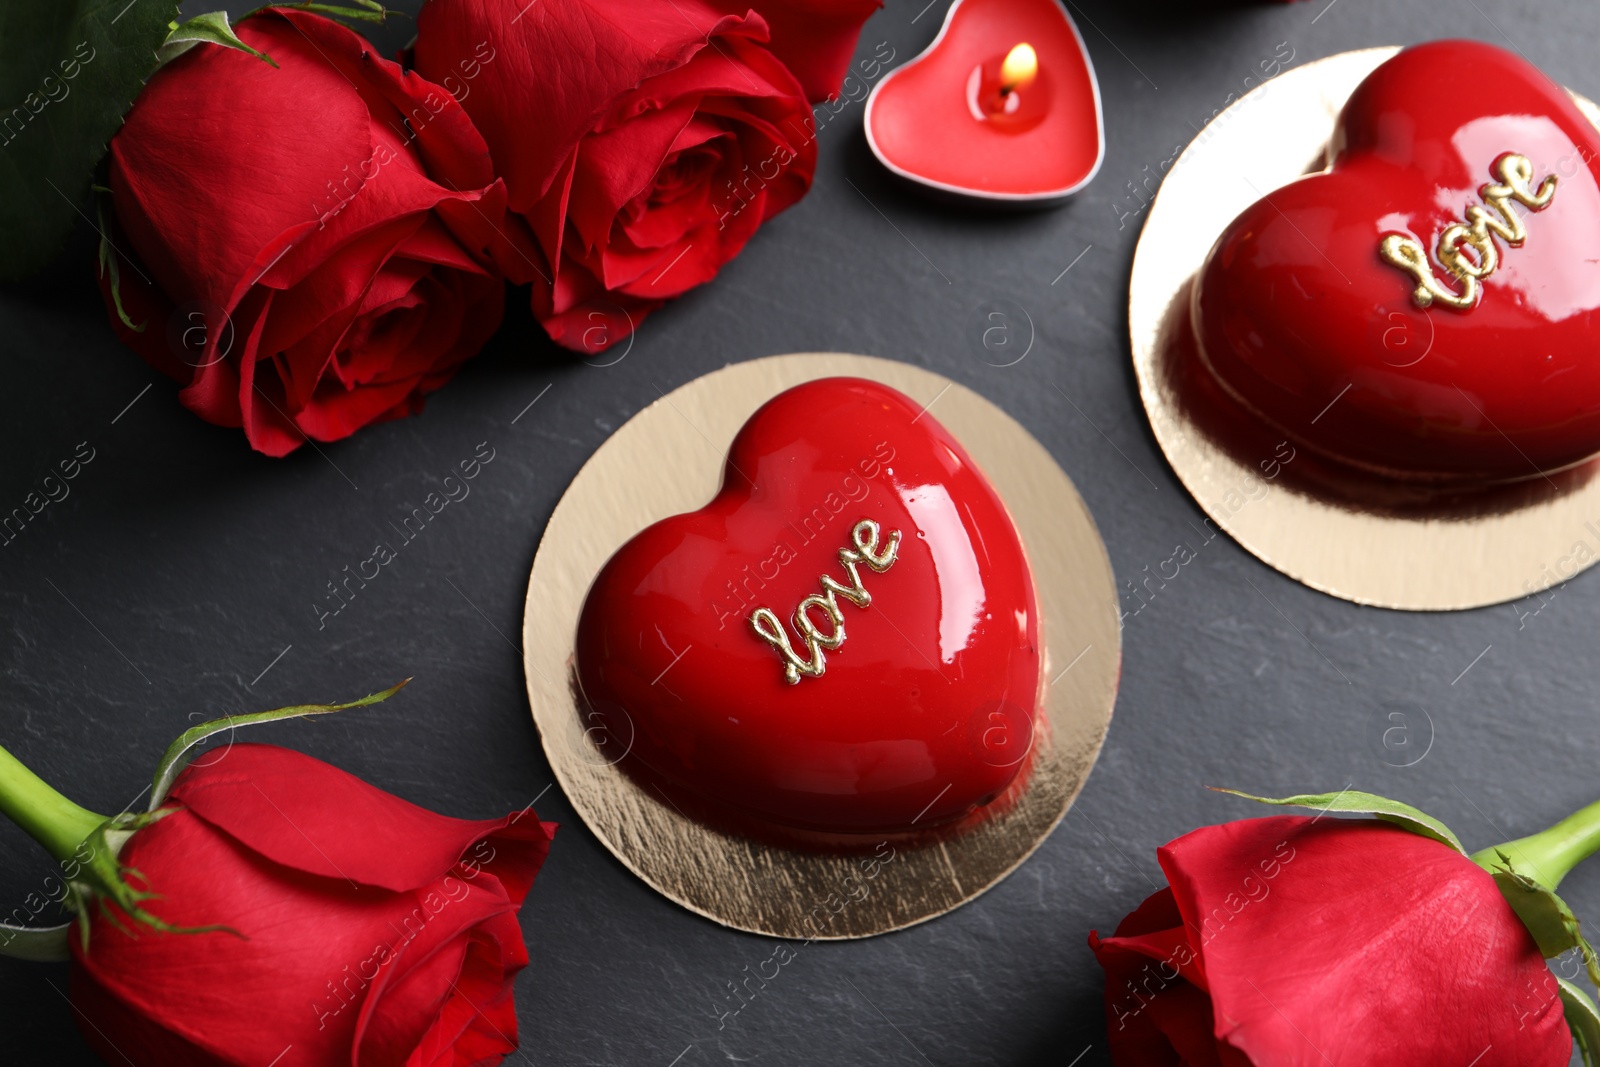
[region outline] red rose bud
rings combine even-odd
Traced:
[[[109,182],[116,227],[107,231],[116,249],[102,248],[102,287],[118,334],[154,366],[182,382],[181,403],[212,423],[243,428],[253,448],[280,457],[307,441],[341,439],[366,424],[410,414],[489,338],[501,319],[504,287],[491,261],[510,247],[503,236],[505,191],[493,174],[486,146],[452,93],[374,54],[364,39],[336,22],[301,11],[270,9],[240,22],[237,36],[277,65],[236,50],[201,44],[154,74],[109,148]]]
[[[770,49],[794,73],[813,103],[838,95],[856,46],[862,25],[882,4],[882,0],[754,0],[747,4],[727,4],[731,10],[740,11],[753,9],[765,19],[770,29]]]
[[[60,859],[80,931],[4,929],[3,953],[30,959],[72,958],[70,997],[84,1037],[106,1062],[137,1067],[258,1067],[279,1062],[314,1067],[490,1067],[518,1046],[512,979],[528,961],[517,914],[549,848],[554,825],[541,823],[531,809],[484,822],[448,818],[412,805],[311,757],[273,746],[238,743],[212,751],[176,774],[186,749],[207,736],[259,721],[331,712],[384,699],[392,690],[346,705],[287,708],[196,727],[172,746],[156,777],[154,811],[105,819],[71,804],[0,748],[0,808]]]
[[[1530,932],[1485,867],[1429,831],[1372,820],[1280,816],[1201,828],[1157,850],[1169,883],[1123,920],[1111,938],[1090,934],[1090,945],[1106,973],[1107,1027],[1113,1061],[1120,1065],[1175,1064],[1239,1067],[1388,1067],[1431,1064],[1565,1067],[1574,1041],[1562,1014],[1565,997]]]
[[[711,0],[543,0],[531,6],[485,0],[429,0],[420,13],[412,60],[421,74],[454,87],[486,140],[509,193],[509,209],[522,217],[532,238],[504,262],[512,280],[532,283],[532,311],[557,344],[592,354],[627,336],[661,303],[711,279],[740,250],[763,222],[798,200],[811,185],[816,158],[812,115],[800,82],[767,47],[768,26],[758,14],[730,14]]]

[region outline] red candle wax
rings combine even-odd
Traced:
[[[956,0],[937,39],[923,54],[889,75],[871,95],[865,118],[868,141],[882,162],[899,175],[944,191],[985,199],[1028,201],[1058,199],[1082,187],[1097,172],[1104,149],[1099,96],[1092,65],[1074,24],[1057,0]],[[1031,81],[1012,88],[1003,83],[1001,67],[1011,49],[1024,41],[1038,53],[1038,72]]]

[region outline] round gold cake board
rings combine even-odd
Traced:
[[[621,862],[669,899],[731,928],[791,939],[841,939],[876,935],[934,918],[980,895],[1028,858],[1060,820],[1090,773],[1109,723],[1120,671],[1120,631],[1113,573],[1095,524],[1072,483],[1042,446],[1013,419],[974,392],[924,369],[876,358],[832,353],[783,355],[727,366],[665,395],[622,426],[582,468],[550,517],[530,575],[523,639],[529,699],[542,743],[558,781],[589,828]],[[994,484],[1020,531],[1037,586],[1045,648],[1044,697],[1034,731],[1033,772],[1014,803],[971,829],[935,844],[894,844],[860,855],[785,850],[724,833],[691,820],[616,765],[630,741],[588,730],[575,701],[572,675],[576,624],[592,578],[614,551],[654,521],[703,506],[719,488],[727,449],[747,417],[775,394],[805,381],[840,375],[872,378],[916,399],[957,437]]]
[[[1514,600],[1565,581],[1600,557],[1600,484],[1594,462],[1560,474],[1491,490],[1445,496],[1359,478],[1288,444],[1220,391],[1194,351],[1189,313],[1191,282],[1223,229],[1251,203],[1305,174],[1319,170],[1340,109],[1362,79],[1399,50],[1388,46],[1340,54],[1285,71],[1235,102],[1203,129],[1172,166],[1151,206],[1133,263],[1129,302],[1132,352],[1141,394],[1155,437],[1180,480],[1214,523],[1268,565],[1318,590],[1359,603],[1406,610],[1461,610]],[[1374,342],[1385,345],[1397,367],[1424,357],[1431,337],[1386,334],[1385,323],[1374,323]],[[1600,126],[1600,113],[1590,101],[1574,95],[1581,108]]]

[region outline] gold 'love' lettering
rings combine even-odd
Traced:
[[[748,618],[751,628],[758,637],[773,647],[782,661],[786,683],[795,685],[802,675],[820,678],[826,668],[824,650],[835,650],[843,644],[846,636],[844,618],[836,598],[842,597],[861,609],[872,603],[872,596],[865,588],[857,568],[863,563],[876,573],[882,573],[895,563],[901,538],[900,531],[892,531],[881,549],[879,523],[863,518],[852,530],[853,548],[839,549],[838,558],[851,583],[845,586],[826,574],[820,577],[823,593],[810,595],[801,600],[793,615],[793,624],[810,654],[803,658],[796,651],[780,618],[770,608],[758,607]],[[827,618],[830,632],[823,634],[810,613],[821,610]]]
[[[1465,222],[1452,223],[1439,234],[1434,254],[1438,264],[1460,285],[1459,293],[1436,277],[1425,248],[1410,235],[1386,234],[1380,242],[1380,258],[1414,277],[1418,284],[1412,294],[1416,306],[1426,309],[1435,302],[1463,311],[1474,309],[1482,298],[1482,282],[1499,268],[1501,252],[1494,239],[1498,237],[1512,248],[1521,247],[1528,236],[1523,220],[1512,206],[1512,200],[1540,212],[1552,202],[1558,182],[1556,175],[1547,176],[1535,191],[1533,184],[1533,165],[1527,157],[1510,152],[1500,157],[1490,169],[1499,182],[1484,185],[1479,192],[1486,206],[1472,205],[1465,211]]]

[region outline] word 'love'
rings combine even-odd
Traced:
[[[824,650],[837,650],[846,639],[844,618],[836,599],[841,596],[859,608],[867,608],[873,599],[863,585],[857,567],[864,562],[875,573],[883,573],[895,562],[901,538],[900,531],[891,531],[885,544],[880,551],[880,527],[875,521],[863,519],[854,526],[851,537],[855,547],[839,549],[838,558],[851,584],[845,586],[826,574],[819,577],[823,592],[804,597],[795,610],[792,622],[811,655],[804,659],[796,652],[782,621],[770,608],[758,607],[747,619],[757,636],[772,646],[783,661],[785,679],[788,684],[796,684],[802,675],[819,678],[826,670]],[[808,613],[818,607],[827,615],[831,631],[824,636]]]
[[[1450,224],[1439,235],[1434,253],[1438,263],[1462,286],[1459,294],[1436,278],[1424,247],[1410,235],[1394,234],[1383,236],[1379,252],[1384,261],[1414,276],[1418,283],[1412,295],[1417,306],[1425,309],[1436,301],[1462,311],[1474,309],[1482,298],[1482,281],[1494,273],[1500,264],[1500,250],[1493,238],[1498,237],[1514,248],[1522,246],[1528,235],[1522,219],[1512,206],[1513,199],[1534,211],[1541,211],[1553,201],[1558,181],[1554,174],[1546,177],[1535,192],[1533,188],[1533,165],[1527,157],[1510,152],[1500,157],[1490,169],[1499,182],[1484,185],[1479,192],[1486,206],[1470,205],[1465,214],[1466,221]]]

